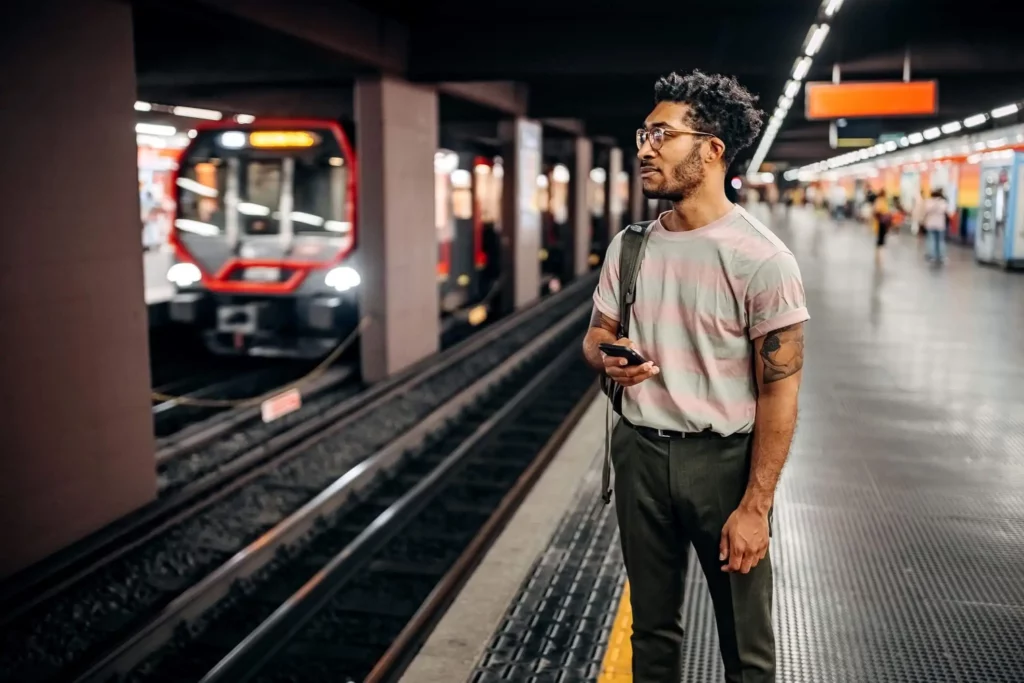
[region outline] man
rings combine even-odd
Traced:
[[[653,224],[638,277],[629,338],[618,339],[621,233],[611,241],[594,298],[595,312],[583,346],[588,363],[623,386],[622,415],[612,437],[616,506],[625,564],[631,587],[633,670],[635,683],[672,683],[681,679],[682,606],[688,545],[695,546],[714,604],[727,682],[764,683],[775,681],[775,652],[772,622],[772,573],[768,549],[774,492],[794,431],[803,354],[803,322],[809,319],[800,274],[793,255],[775,235],[724,195],[725,173],[738,151],[754,142],[763,116],[755,107],[756,99],[732,78],[695,72],[687,75],[671,74],[655,84],[655,107],[636,136],[645,196],[670,200],[674,205]],[[648,361],[635,367],[599,351],[601,342],[632,347]]]

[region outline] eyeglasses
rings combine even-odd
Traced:
[[[655,127],[649,130],[645,128],[641,128],[636,131],[636,142],[638,150],[642,148],[645,142],[649,141],[653,151],[658,151],[663,145],[666,137],[677,135],[689,135],[713,137],[718,137],[710,133],[688,130],[689,131],[671,129],[662,127]]]

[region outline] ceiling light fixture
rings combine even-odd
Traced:
[[[841,7],[843,0],[824,0],[819,7],[818,16],[810,28],[802,50],[803,54],[794,63],[791,78],[787,82],[771,121],[765,129],[760,142],[754,153],[747,170],[748,179],[754,180],[758,178],[758,173],[793,102],[800,89],[801,84],[808,74],[813,62],[812,58],[819,52],[830,31],[829,18],[833,17]],[[789,179],[788,174],[783,175]]]

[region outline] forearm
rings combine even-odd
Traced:
[[[586,361],[593,369],[604,374],[604,363],[599,344],[604,343],[614,343],[617,339],[616,333],[608,328],[616,324],[595,309],[592,315],[591,323],[583,343],[583,353]]]
[[[797,414],[797,393],[789,391],[779,392],[763,392],[758,399],[754,427],[751,469],[747,488],[741,503],[742,507],[766,514],[773,504],[776,487],[790,448],[795,429]]]

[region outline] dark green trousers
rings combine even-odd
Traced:
[[[715,611],[721,651],[728,683],[775,683],[775,644],[772,623],[772,572],[769,555],[747,574],[722,572],[719,551],[722,527],[740,502],[748,482],[752,442],[750,435],[705,439],[674,439],[648,438],[620,419],[612,438],[612,457],[615,474],[614,494],[624,559],[630,586],[633,618],[632,659],[634,683],[679,683],[682,675],[682,610],[688,550],[692,543],[707,581]]]

